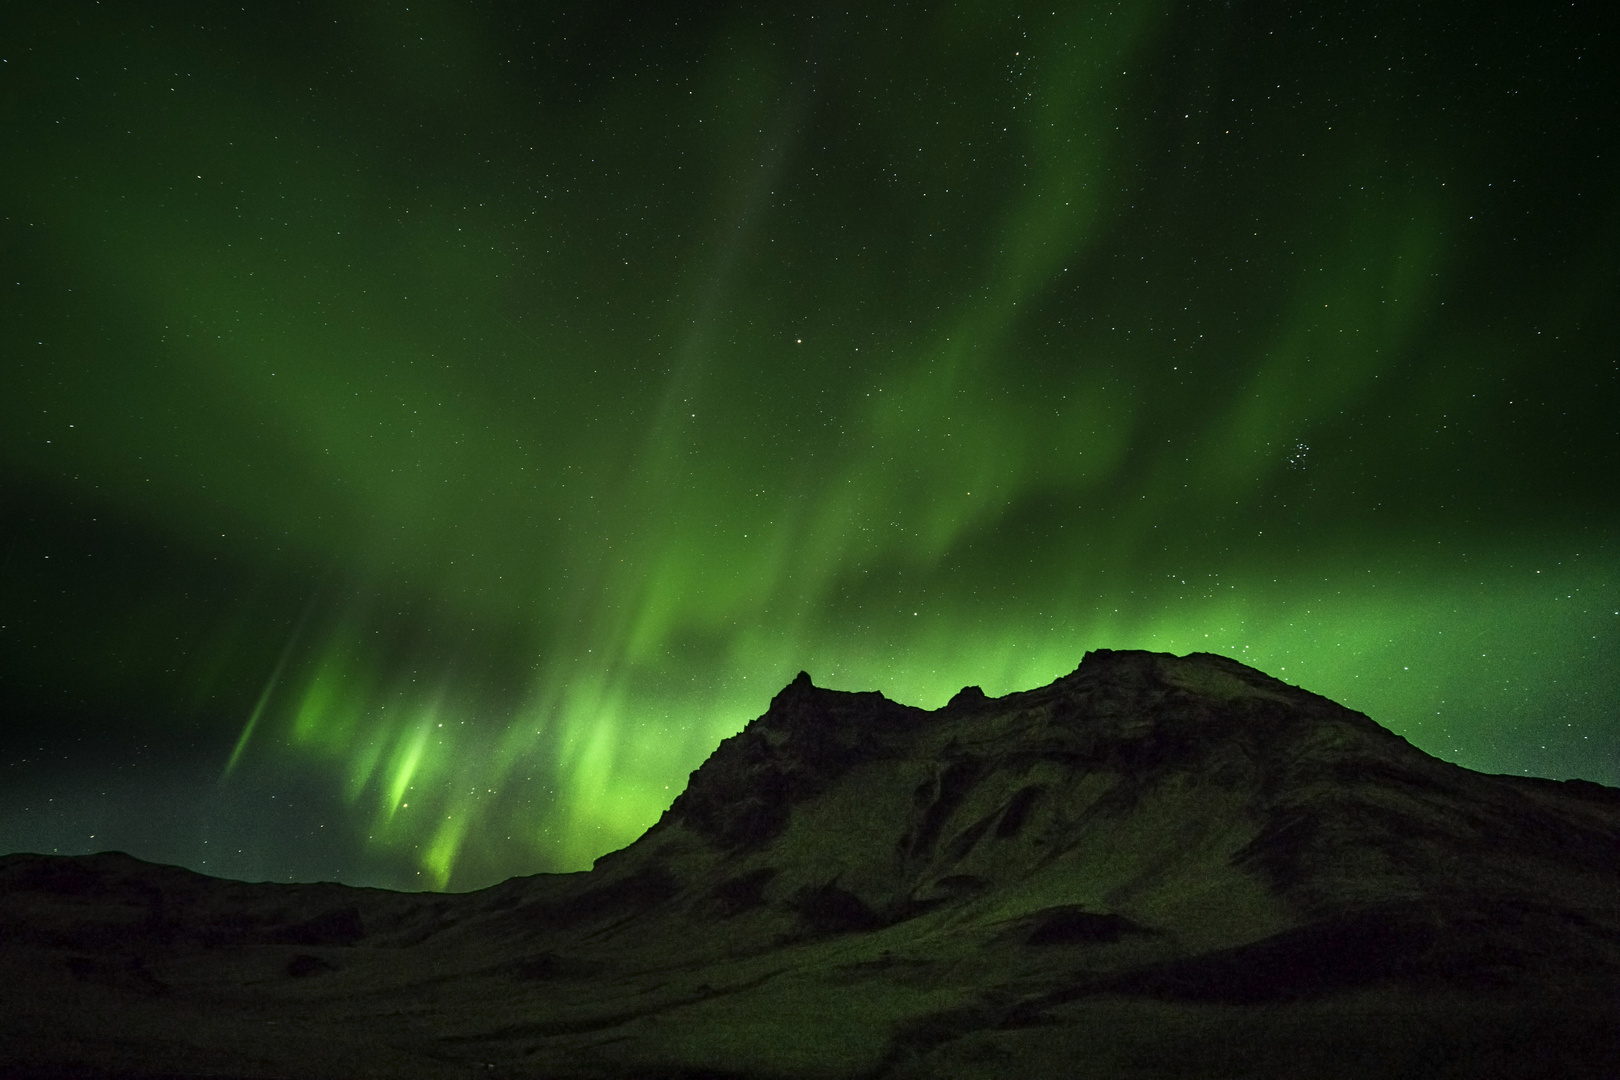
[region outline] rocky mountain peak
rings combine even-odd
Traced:
[[[371,1074],[384,1050],[388,1071],[423,1074],[604,1077],[1066,1077],[1077,1059],[1108,1064],[1104,1075],[1430,1075],[1439,1061],[1468,1076],[1613,1076],[1620,1070],[1620,792],[1590,783],[1481,775],[1431,757],[1359,713],[1222,656],[1097,650],[1053,684],[992,699],[970,685],[936,711],[818,686],[802,671],[758,718],[718,747],[652,830],[587,873],[520,878],[467,896],[420,896],[322,886],[241,885],[121,858],[0,858],[0,1035],[55,1075],[293,1075],[317,1054],[327,1075]],[[1345,1071],[1344,1061],[1378,1062],[1382,1071]]]

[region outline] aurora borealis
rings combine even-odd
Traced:
[[[161,5],[161,17],[113,4],[10,5],[0,17],[5,389],[0,410],[0,851],[123,851],[229,876],[463,890],[519,873],[582,868],[652,824],[707,754],[803,668],[820,684],[934,708],[968,682],[995,694],[1050,682],[1095,647],[1219,651],[1365,712],[1427,751],[1471,768],[1620,784],[1620,420],[1620,211],[1612,21],[1598,4],[1501,14],[1463,3],[1321,11],[1274,4],[469,4]]]

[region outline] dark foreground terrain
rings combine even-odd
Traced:
[[[654,829],[585,873],[515,879],[475,894],[443,895],[227,882],[118,855],[0,858],[0,1076],[75,1077],[1555,1077],[1620,1078],[1620,792],[1593,784],[1476,774],[1428,756],[1363,716],[1222,657],[1098,651],[1054,685],[993,700],[970,688],[933,713],[795,680],[747,730],[721,745]]]

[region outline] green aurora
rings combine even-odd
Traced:
[[[0,747],[0,850],[126,850],[220,874],[463,890],[532,871],[580,869],[651,825],[718,741],[742,728],[800,668],[821,684],[934,708],[970,682],[994,695],[1051,681],[1096,647],[1222,652],[1358,709],[1430,752],[1471,768],[1620,783],[1620,452],[1620,144],[1606,110],[1620,84],[1597,5],[1500,18],[1473,4],[1373,5],[1353,14],[1261,3],[1166,5],[1118,4],[767,5],[171,4],[157,21],[114,4],[9,5],[0,19],[5,393],[0,399]]]

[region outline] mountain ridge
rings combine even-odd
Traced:
[[[77,1000],[86,1019],[73,1039],[34,1032],[29,1068],[86,1067],[123,1075],[366,1075],[376,1053],[422,1075],[617,1076],[833,1077],[1066,1075],[1078,1053],[1102,1076],[1180,1076],[1218,1046],[1203,1075],[1297,1075],[1302,1031],[1338,1050],[1311,1059],[1321,1075],[1433,1075],[1436,1055],[1471,1064],[1460,1075],[1619,1074],[1620,791],[1588,783],[1478,774],[1431,757],[1361,714],[1225,657],[1097,650],[1052,684],[991,699],[969,686],[936,711],[900,705],[877,693],[823,690],[802,672],[742,731],[721,743],[652,828],[584,873],[517,878],[468,895],[399,894],[334,886],[242,885],[114,857],[0,857],[0,934],[11,970],[0,1003],[39,1016],[42,1001]],[[305,1026],[351,1063],[314,1071],[298,1049],[263,1044],[249,1019]],[[1296,1033],[1287,1040],[1255,1033],[1260,1014]]]

